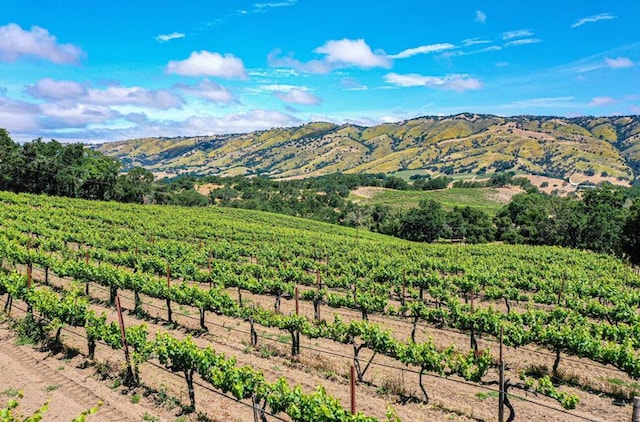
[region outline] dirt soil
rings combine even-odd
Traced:
[[[50,408],[44,420],[67,421],[101,401],[105,402],[97,414],[89,417],[87,421],[199,420],[197,414],[182,416],[176,402],[188,403],[185,383],[180,375],[167,372],[153,360],[140,366],[141,380],[147,388],[131,391],[122,386],[114,388],[115,373],[122,361],[122,353],[98,344],[95,362],[87,362],[83,328],[63,331],[62,342],[79,353],[74,357],[38,351],[31,346],[17,346],[15,333],[8,329],[8,322],[0,323],[0,370],[3,376],[0,386],[0,406],[9,399],[3,395],[22,388],[25,394],[19,409],[26,415],[39,407],[50,397]],[[197,308],[173,305],[177,328],[166,326],[166,303],[142,295],[142,300],[148,318],[140,319],[129,311],[124,314],[126,325],[146,323],[152,337],[159,331],[168,331],[178,339],[194,334],[193,340],[201,347],[209,347],[238,359],[238,365],[250,365],[261,371],[270,382],[282,377],[310,392],[321,384],[347,408],[349,402],[348,369],[352,361],[352,346],[321,339],[301,339],[302,355],[292,360],[289,354],[288,333],[256,326],[260,339],[256,348],[248,345],[248,323],[208,313],[206,317],[207,333],[198,333]],[[419,402],[399,403],[394,391],[421,397],[415,368],[404,367],[394,360],[377,355],[363,382],[357,384],[357,408],[367,414],[384,420],[387,407],[392,406],[402,421],[461,420],[490,421],[496,419],[497,397],[480,386],[463,383],[455,377],[447,379],[426,375],[424,383],[431,399],[428,405]],[[560,390],[578,394],[581,400],[576,410],[566,414],[513,398],[518,420],[576,421],[576,415],[598,421],[630,420],[631,406],[612,406],[612,398],[564,386]],[[197,410],[213,421],[253,421],[251,408],[196,385]],[[629,379],[615,368],[592,365],[586,360],[565,358],[560,366],[577,378],[588,379],[593,387],[609,378]],[[517,381],[517,371],[531,365],[551,365],[553,357],[550,353],[529,348],[507,349],[508,378]],[[442,348],[454,343],[461,351],[469,347],[469,334],[443,330],[420,324],[417,341],[432,337]],[[392,330],[395,338],[409,338],[410,324],[405,320],[373,315],[370,320]],[[99,312],[106,312],[110,321],[116,320],[115,310],[105,305],[109,292],[97,285],[91,285],[92,308]],[[326,305],[322,307],[322,317],[332,319],[337,312],[344,320],[359,319],[359,312],[345,309],[330,309]],[[553,400],[515,390],[515,394],[556,409],[561,407]],[[273,307],[273,298],[243,293],[243,301]],[[132,292],[121,292],[121,298],[124,310],[133,309]],[[70,280],[53,276],[49,280],[56,287],[70,288]],[[283,298],[281,313],[288,314],[294,310],[293,300]],[[314,310],[309,302],[300,302],[300,312],[311,317]],[[490,347],[496,356],[498,352],[496,343],[479,338],[480,348]],[[116,368],[102,380],[95,375],[98,367]],[[491,369],[485,380],[497,380],[497,371]],[[35,268],[34,276],[42,283],[43,271]],[[13,317],[21,317],[21,310],[14,307]],[[133,404],[133,394],[140,395],[140,402]],[[371,354],[363,351],[362,358],[368,359]],[[159,399],[158,391],[164,391],[163,399]],[[230,288],[232,296],[238,293]]]

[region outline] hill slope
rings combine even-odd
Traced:
[[[279,128],[242,134],[171,138],[150,138],[108,143],[96,146],[101,152],[121,159],[128,165],[141,165],[157,173],[174,174],[189,172],[200,174],[265,174],[278,177],[312,176],[337,172],[391,173],[396,171],[421,169],[433,173],[491,172],[508,168],[529,173],[541,173],[566,179],[575,173],[601,175],[632,181],[640,175],[640,116],[567,118],[531,116],[503,117],[465,113],[446,117],[422,117],[401,122],[367,127],[326,123],[311,123],[291,128]]]

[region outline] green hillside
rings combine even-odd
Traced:
[[[574,174],[631,181],[640,175],[640,116],[571,118],[528,116],[503,117],[465,113],[447,117],[422,117],[401,122],[370,127],[324,123],[311,123],[291,128],[280,128],[243,134],[172,138],[150,138],[108,143],[96,146],[101,152],[119,158],[129,166],[140,165],[167,176],[188,172],[199,174],[262,174],[280,178],[289,177],[314,176],[338,172],[357,173],[391,173],[401,171],[421,170],[427,173],[487,173],[507,169],[528,173],[536,173],[566,179]]]
[[[507,203],[512,195],[520,191],[513,188],[477,188],[473,189],[459,188],[452,188],[443,190],[425,191],[413,191],[386,189],[387,188],[364,187],[352,192],[348,198],[354,202],[372,205],[385,205],[394,208],[408,209],[417,207],[420,201],[431,199],[442,204],[445,209],[450,210],[456,207],[469,206],[483,211],[490,215],[495,215],[499,209]]]

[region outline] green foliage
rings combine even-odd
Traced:
[[[640,265],[640,199],[636,199],[630,210],[629,215],[623,227],[623,249],[625,253],[629,258],[631,262],[637,265]]]
[[[42,420],[45,414],[48,409],[48,402],[38,409],[31,415],[25,417],[16,412],[19,405],[19,401],[15,399],[10,399],[7,404],[5,408],[0,408],[0,422],[38,422]],[[17,396],[18,400],[24,398],[24,394],[20,391]]]
[[[84,148],[81,144],[64,145],[55,141],[43,142],[40,138],[21,145],[13,143],[6,130],[0,128],[0,175],[0,189],[18,192],[40,193],[90,199],[101,199],[105,200],[114,198],[114,189],[120,165],[118,161],[99,152]]]

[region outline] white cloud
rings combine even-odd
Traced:
[[[502,35],[502,39],[504,40],[508,40],[516,38],[530,37],[534,35],[533,31],[529,30],[514,30],[516,31],[511,31],[503,32]]]
[[[33,85],[27,86],[25,90],[27,93],[34,97],[50,100],[58,100],[75,99],[86,95],[87,91],[86,87],[79,83],[71,81],[60,81],[49,78],[45,78],[38,81]]]
[[[592,61],[593,57],[586,60],[581,61],[580,64],[570,69],[579,73],[583,73],[598,70],[603,68],[620,69],[629,68],[634,66],[633,62],[630,58],[626,57],[622,57],[612,58],[606,57],[602,60],[597,62]]]
[[[606,59],[605,57],[605,62],[608,67],[615,69],[619,69],[633,67],[634,65],[632,61],[632,60],[627,57],[623,57],[611,58],[607,57]]]
[[[442,51],[451,49],[455,48],[455,45],[448,43],[439,43],[437,44],[425,45],[414,48],[407,49],[397,54],[389,56],[389,58],[394,59],[399,59],[408,58],[420,54],[424,54]]]
[[[463,56],[479,54],[496,51],[500,51],[504,47],[498,46],[490,46],[472,51],[463,51],[459,50],[455,51],[449,51],[442,54],[441,57],[448,58],[459,56]]]
[[[72,126],[84,126],[91,124],[100,123],[120,117],[120,113],[106,106],[102,106],[79,104],[44,103],[39,106],[40,110],[44,116],[48,117]]]
[[[181,90],[195,96],[206,99],[208,101],[215,103],[229,103],[237,101],[234,95],[224,87],[214,82],[207,80],[205,80],[194,86],[186,84],[177,84],[176,87]]]
[[[299,119],[291,115],[273,110],[266,110],[259,109],[235,114],[230,114],[223,116],[200,116],[192,117],[183,122],[173,122],[168,124],[174,127],[176,133],[184,135],[195,135],[223,133],[242,133],[257,130],[263,130],[278,127],[294,126],[302,123]]]
[[[432,76],[425,76],[418,74],[404,74],[390,73],[385,76],[385,81],[391,84],[402,87],[411,87],[422,86],[447,90],[452,90],[457,92],[461,92],[469,90],[476,90],[484,87],[481,81],[468,75],[458,74],[447,75],[442,77]]]
[[[297,2],[297,0],[284,0],[286,1],[267,3],[257,3],[253,5],[257,9],[265,9],[270,8],[287,7],[294,6]]]
[[[610,13],[601,13],[601,14],[585,17],[579,19],[570,26],[573,28],[579,27],[587,23],[592,23],[597,22],[603,20],[609,20],[616,19],[616,16],[615,16]]]
[[[0,60],[5,61],[12,62],[22,57],[36,57],[60,64],[77,64],[79,60],[84,54],[80,48],[70,44],[61,44],[57,42],[57,38],[41,27],[34,26],[28,31],[23,30],[20,26],[11,23],[4,26],[0,26]]]
[[[185,101],[179,96],[166,90],[150,90],[139,87],[110,86],[105,89],[89,89],[88,94],[85,100],[89,104],[94,104],[110,106],[121,105],[131,105],[159,109],[168,109],[180,107]]]
[[[312,60],[308,62],[301,62],[290,55],[288,56],[280,57],[281,50],[274,50],[268,54],[268,62],[271,67],[290,67],[298,71],[317,74],[323,74],[328,73],[332,70],[332,66],[323,61],[317,60]]]
[[[485,13],[479,10],[478,9],[475,13],[474,21],[477,22],[485,24],[487,17]]]
[[[599,97],[594,97],[589,103],[590,106],[601,106],[610,105],[616,103],[615,99],[609,96],[601,96]]]
[[[351,65],[366,68],[380,67],[387,68],[391,67],[391,61],[384,52],[380,51],[373,52],[363,39],[352,40],[348,39],[334,40],[327,41],[324,45],[319,47],[314,50],[315,53],[326,55],[325,60],[329,63],[341,65]]]
[[[185,38],[185,34],[184,33],[172,32],[174,33],[166,34],[162,34],[155,37],[156,41],[161,42],[166,42],[175,39]]]
[[[366,86],[359,82],[356,78],[350,77],[344,77],[340,82],[341,87],[348,91],[361,91],[366,90],[369,88]]]
[[[504,46],[507,47],[525,45],[538,43],[542,42],[542,40],[537,38],[526,38],[522,39],[518,39],[505,43]]]
[[[214,103],[229,103],[234,101],[235,97],[225,88],[220,85],[210,81],[206,80],[195,86],[184,84],[178,84],[176,87],[187,93],[203,98]]]
[[[17,132],[34,131],[39,127],[38,118],[40,114],[39,110],[37,106],[23,101],[16,100],[2,96],[0,96],[0,118],[1,126],[8,130],[10,132]]]
[[[478,38],[469,38],[471,39],[466,39],[462,41],[462,45],[466,47],[479,44],[484,44],[491,43],[491,41]]]
[[[181,97],[167,90],[150,90],[139,87],[108,86],[104,89],[92,88],[87,85],[71,81],[60,81],[49,78],[44,78],[32,85],[26,87],[25,91],[35,98],[43,99],[55,102],[71,102],[87,105],[102,105],[106,106],[129,105],[159,109],[179,108],[184,102]]]
[[[247,75],[245,67],[241,59],[237,58],[231,54],[226,54],[223,56],[218,53],[203,50],[199,52],[192,52],[189,58],[181,61],[170,61],[167,66],[167,73],[193,77],[206,76],[212,76],[230,79],[237,78],[242,79],[246,79]]]
[[[348,39],[341,40],[331,40],[314,50],[314,53],[325,55],[321,60],[313,60],[306,62],[302,62],[296,59],[291,55],[280,57],[281,51],[277,50],[272,51],[268,56],[269,65],[273,67],[290,67],[303,72],[323,74],[333,70],[347,67],[372,68],[377,67],[390,68],[392,64],[392,60],[385,52],[378,50],[373,52],[363,39],[352,40]]]
[[[258,91],[279,92],[287,92],[292,90],[293,89],[299,89],[307,91],[309,89],[306,87],[300,87],[295,85],[283,84],[269,84],[267,85],[263,85],[259,86]]]
[[[286,103],[304,105],[318,105],[323,101],[318,97],[305,90],[298,88],[294,88],[290,90],[285,92],[281,91],[275,91],[274,95],[279,98]]]

